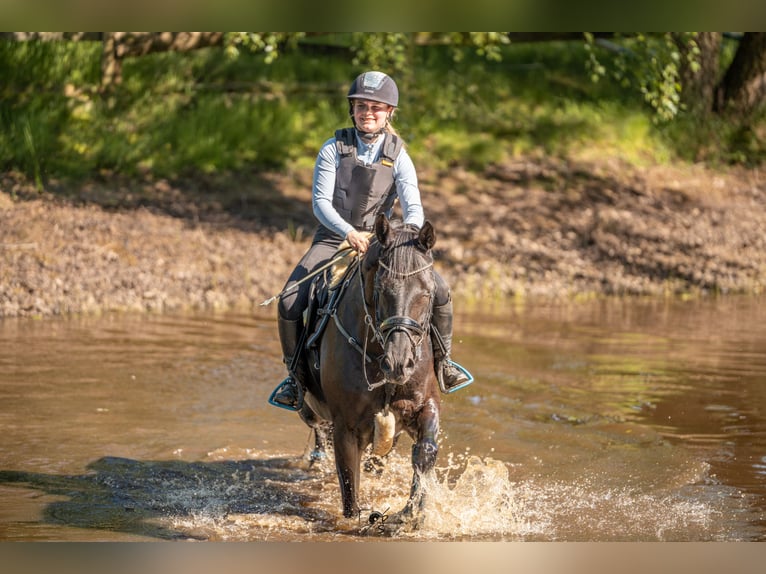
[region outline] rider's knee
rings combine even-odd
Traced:
[[[295,321],[302,317],[304,308],[300,303],[299,297],[291,295],[280,298],[277,308],[280,319],[281,318],[290,321]]]
[[[443,278],[437,273],[434,274],[435,280],[434,303],[435,306],[441,306],[451,302],[451,294],[449,286]]]

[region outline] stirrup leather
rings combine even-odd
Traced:
[[[289,374],[272,392],[268,400],[269,404],[286,410],[295,411],[300,411],[303,405],[303,390],[300,384]],[[279,402],[276,400],[280,395],[289,393],[292,394],[297,394],[297,398],[295,402],[291,404]],[[294,389],[295,393],[292,392]]]

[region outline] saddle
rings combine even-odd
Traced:
[[[346,256],[337,261],[331,268],[314,278],[311,284],[309,294],[309,304],[304,316],[305,322],[305,335],[304,343],[300,345],[301,352],[305,354],[315,380],[319,381],[319,346],[322,335],[330,318],[334,315],[355,271],[359,264],[355,251],[349,249]],[[339,247],[338,252],[343,251],[346,246],[345,242]]]

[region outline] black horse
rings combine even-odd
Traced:
[[[414,442],[412,449],[413,478],[408,503],[387,522],[392,524],[406,522],[416,526],[421,522],[425,495],[420,477],[433,469],[436,460],[440,415],[440,396],[434,368],[430,334],[430,321],[435,287],[431,249],[435,242],[435,232],[430,222],[426,222],[421,229],[389,220],[381,214],[375,221],[375,235],[356,269],[347,272],[342,299],[335,308],[318,345],[313,367],[314,377],[307,381],[304,404],[300,413],[303,420],[320,435],[322,427],[331,428],[344,517],[353,517],[359,514],[358,495],[361,459],[368,446],[373,445],[372,453],[382,455],[391,449],[395,436],[406,431]]]

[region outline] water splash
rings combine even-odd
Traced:
[[[523,507],[509,478],[508,466],[502,462],[488,457],[483,459],[474,455],[468,455],[463,469],[452,479],[452,472],[441,479],[432,477],[425,483],[431,494],[429,500],[433,505],[433,510],[428,513],[424,530],[426,535],[440,538],[446,536],[454,538],[515,538],[534,532],[534,527],[524,516]]]
[[[130,508],[130,531],[163,537],[239,541],[352,540],[385,535],[369,525],[369,515],[388,516],[404,507],[413,474],[408,449],[401,447],[384,458],[367,457],[361,483],[359,517],[342,518],[339,489],[331,457],[310,469],[303,458],[245,449],[222,449],[209,453],[208,460],[197,462],[170,461],[147,463],[117,459],[103,459],[91,481],[101,489],[97,500],[119,500],[112,510],[115,518]],[[493,458],[466,453],[445,453],[446,463],[422,481],[428,493],[426,518],[420,530],[392,535],[406,540],[529,540],[606,541],[733,540],[724,515],[738,504],[744,510],[748,505],[739,491],[727,492],[707,476],[704,466],[683,479],[686,484],[652,491],[629,486],[608,485],[603,476],[586,476],[574,481],[555,480],[541,475],[514,480],[517,468]],[[79,507],[94,507],[88,496],[61,509],[71,514]]]

